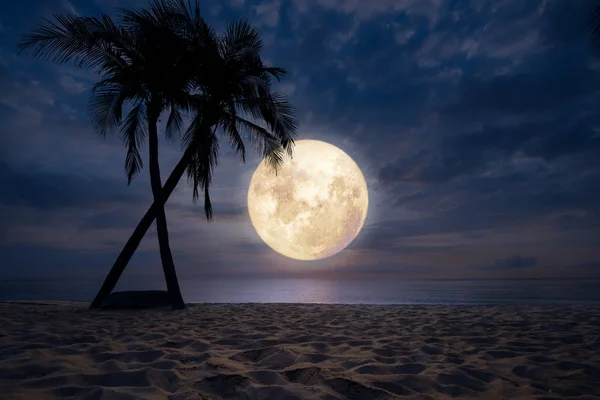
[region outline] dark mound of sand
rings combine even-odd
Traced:
[[[130,309],[171,307],[171,302],[169,294],[167,291],[155,290],[149,290],[145,291],[130,291],[114,292],[104,298],[101,305],[101,309]]]

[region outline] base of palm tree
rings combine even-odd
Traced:
[[[183,308],[182,306],[173,302],[171,296],[167,291],[155,290],[148,290],[146,291],[128,291],[114,292],[104,297],[100,306],[100,309],[130,309],[153,308],[164,308],[168,307],[173,308]]]

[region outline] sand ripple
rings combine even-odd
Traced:
[[[473,398],[496,399],[600,399],[600,309],[591,307],[513,307],[313,305],[284,304],[244,305],[193,305],[182,311],[158,310],[91,312],[78,303],[43,304],[0,303],[0,398],[5,399],[43,399],[62,398],[85,399],[283,399],[360,400]]]

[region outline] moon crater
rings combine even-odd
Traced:
[[[358,166],[348,155],[338,148],[325,142],[313,140],[302,140],[295,143],[293,158],[286,157],[277,174],[263,161],[257,168],[252,177],[248,193],[248,208],[252,224],[263,241],[274,250],[288,257],[303,260],[313,260],[328,257],[342,250],[353,241],[363,226],[368,211],[368,192],[365,180]]]

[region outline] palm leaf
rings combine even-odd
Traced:
[[[287,151],[291,154],[292,141],[283,145],[281,141],[273,135],[266,129],[248,120],[238,116],[235,121],[238,131],[247,133],[250,141],[259,151],[261,155],[267,162],[270,167],[276,171],[283,164],[283,150]]]
[[[267,124],[276,138],[279,139],[289,153],[291,154],[291,146],[287,146],[293,144],[298,126],[298,122],[295,114],[295,110],[287,100],[285,95],[276,92],[271,94],[265,87],[255,89],[260,94],[257,96],[247,96],[236,101],[236,105],[255,120],[262,120]]]
[[[102,19],[83,17],[71,14],[58,14],[53,16],[56,22],[45,19],[45,23],[30,33],[23,36],[18,46],[18,53],[30,53],[35,57],[47,60],[60,64],[72,61],[77,67],[95,69],[105,68],[109,65],[113,67],[119,66],[123,67],[124,61],[116,50],[114,41],[118,37],[117,33],[109,29],[114,24],[108,15],[103,15]]]
[[[209,189],[212,182],[213,169],[217,166],[219,146],[218,138],[215,133],[216,129],[206,125],[201,117],[195,117],[190,124],[183,138],[183,146],[187,149],[191,149],[192,153],[191,159],[186,169],[188,177],[188,181],[193,189],[193,201],[195,202],[199,196],[199,191],[203,189],[205,202],[204,207],[207,220],[211,219],[213,214],[210,200]]]
[[[170,139],[174,134],[178,134],[181,132],[181,128],[183,123],[183,119],[181,113],[177,107],[171,106],[171,108],[167,122],[165,132],[166,137]]]
[[[243,139],[238,128],[237,121],[236,121],[238,117],[236,113],[236,108],[234,102],[230,101],[227,105],[227,117],[224,119],[222,128],[225,134],[228,138],[230,143],[236,152],[240,155],[242,163],[246,162],[245,161],[245,147]]]
[[[240,20],[227,24],[225,35],[220,38],[219,43],[219,47],[221,54],[224,59],[234,59],[248,53],[257,55],[262,49],[262,40],[257,29],[250,24],[247,20]]]
[[[106,134],[118,128],[122,121],[122,108],[126,99],[126,94],[121,87],[114,85],[103,85],[96,88],[92,93],[88,106],[92,124],[100,135],[104,138]]]
[[[131,109],[122,125],[120,133],[121,138],[127,149],[125,164],[125,168],[128,180],[129,185],[132,179],[143,167],[143,162],[140,154],[139,149],[144,143],[146,135],[145,121],[146,109],[144,103],[139,103]]]

